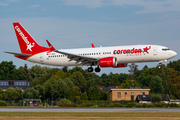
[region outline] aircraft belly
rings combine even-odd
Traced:
[[[75,61],[70,61],[69,63],[69,59],[65,58],[51,58],[53,59],[46,60],[45,64],[56,66],[75,66],[78,64],[75,64]]]
[[[135,55],[124,55],[114,56],[117,57],[118,61],[118,63],[128,63],[139,62],[143,62],[150,61],[150,57],[145,57],[142,55],[137,55],[139,54]]]

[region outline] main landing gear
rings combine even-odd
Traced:
[[[99,66],[95,68],[95,72],[100,72],[101,70],[99,67]]]
[[[99,66],[95,68],[95,72],[100,72],[101,70],[99,67]],[[88,72],[93,72],[93,67],[92,66],[88,68]]]
[[[93,67],[92,66],[88,68],[88,72],[93,72]]]

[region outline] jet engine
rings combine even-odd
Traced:
[[[105,58],[101,58],[99,61],[99,66],[102,67],[116,67],[117,65],[117,58],[115,57],[107,57]]]
[[[121,63],[117,64],[118,65],[112,68],[116,68],[127,67],[127,63]]]

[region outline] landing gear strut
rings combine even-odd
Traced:
[[[159,67],[157,68],[161,69],[162,68],[161,64],[162,66],[162,62],[159,62]]]
[[[95,72],[100,72],[101,70],[99,67],[99,66],[95,68]]]
[[[88,68],[88,72],[93,72],[93,67],[92,66]]]

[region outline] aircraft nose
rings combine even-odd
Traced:
[[[171,54],[172,57],[174,57],[178,54],[174,51],[172,51]]]

